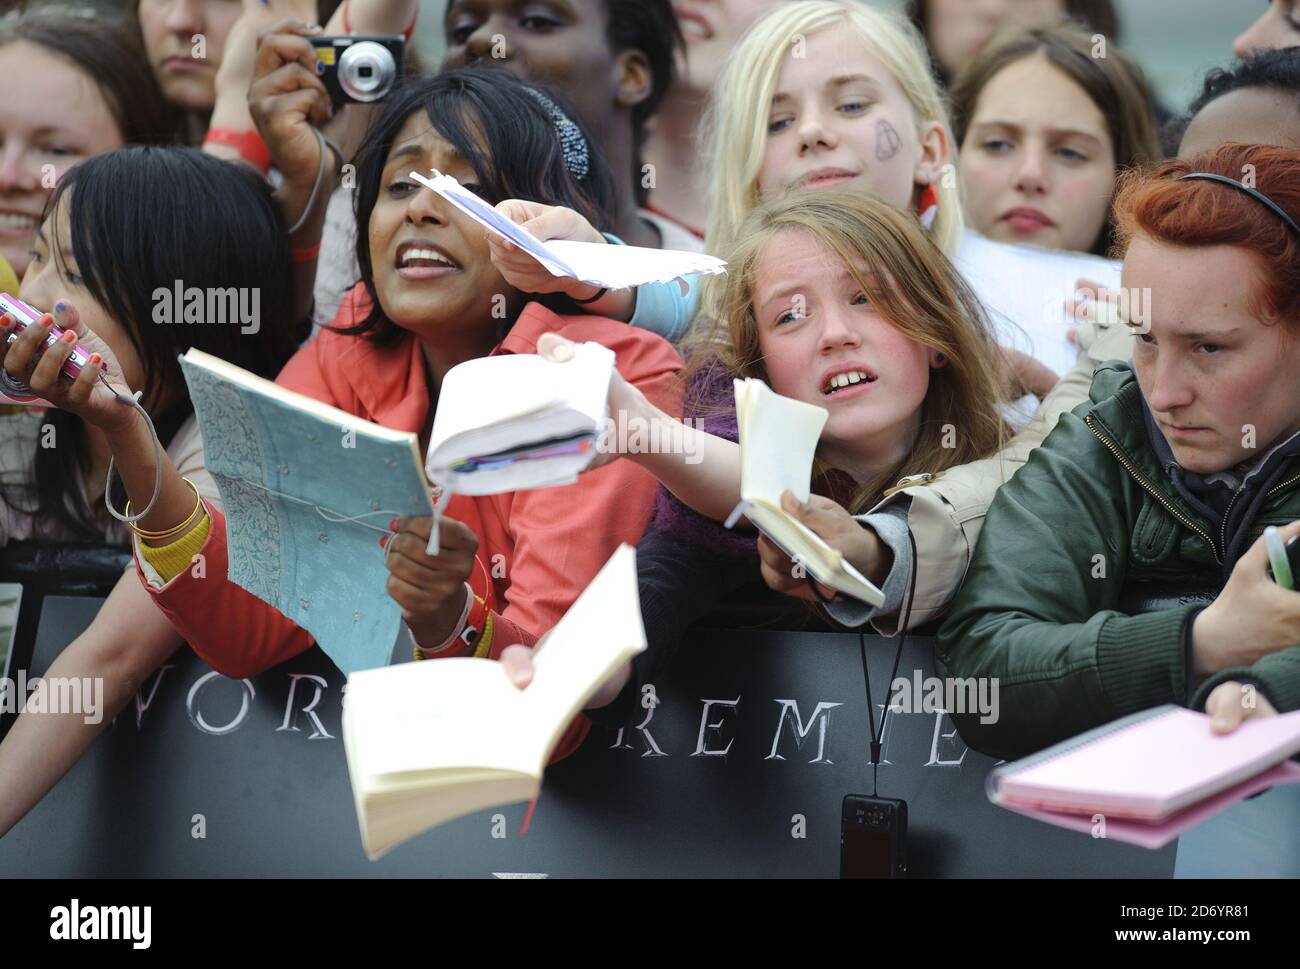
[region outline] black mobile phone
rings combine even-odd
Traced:
[[[845,879],[876,878],[900,878],[906,876],[906,860],[907,804],[901,800],[850,794],[844,797],[842,804],[840,878]]]
[[[373,36],[324,36],[312,38],[311,42],[317,54],[317,71],[335,106],[351,103],[370,103],[384,100],[403,76],[405,39],[402,35],[377,35]]]

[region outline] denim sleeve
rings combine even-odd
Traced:
[[[649,330],[673,342],[677,342],[686,335],[698,308],[700,275],[688,275],[662,283],[651,283],[637,287],[635,312],[628,323],[633,326]],[[686,293],[682,293],[681,282],[686,284]]]
[[[685,336],[698,308],[700,275],[688,275],[663,283],[651,283],[636,287],[636,307],[628,324],[654,332],[672,342],[676,342]],[[604,236],[611,245],[626,245],[620,237],[605,231]],[[686,284],[686,293],[682,292],[681,282]]]
[[[880,607],[873,608],[855,599],[845,598],[823,605],[828,614],[841,625],[858,629],[877,616],[891,615],[901,608],[912,566],[911,544],[908,538],[908,525],[907,516],[911,500],[893,502],[878,512],[856,517],[859,522],[875,531],[880,540],[892,550],[894,563],[881,589],[886,599]]]

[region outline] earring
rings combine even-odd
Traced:
[[[939,201],[938,192],[933,182],[924,186],[921,191],[918,202],[918,216],[923,229],[931,230],[938,215]]]
[[[941,353],[937,353],[935,356],[935,364],[941,366],[946,363],[946,358],[945,354]]]

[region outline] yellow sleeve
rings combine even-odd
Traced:
[[[211,520],[210,515],[206,514],[197,526],[179,540],[163,546],[151,547],[141,541],[136,544],[146,562],[155,569],[166,584],[190,566],[194,556],[200,552],[210,532]]]

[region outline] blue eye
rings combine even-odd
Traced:
[[[862,113],[871,107],[871,102],[863,101],[855,101],[841,105],[840,110],[850,114]]]
[[[801,314],[793,310],[789,310],[779,316],[775,322],[778,326],[797,321],[806,318],[806,314]]]
[[[769,122],[768,131],[769,134],[775,134],[783,130],[792,123],[792,119],[785,118]]]
[[[981,144],[981,148],[987,152],[996,154],[1005,152],[1011,147],[1010,143],[1003,139],[989,139]]]
[[[1088,159],[1086,155],[1072,148],[1060,148],[1059,153],[1068,160],[1073,161],[1087,161]]]
[[[864,293],[858,293],[854,298],[853,305],[871,305],[871,299]]]

